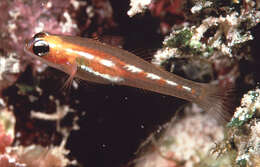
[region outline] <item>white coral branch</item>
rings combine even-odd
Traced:
[[[137,14],[140,13],[142,13],[147,7],[151,2],[153,0],[131,0],[130,5],[131,7],[127,13],[130,17],[132,17]]]

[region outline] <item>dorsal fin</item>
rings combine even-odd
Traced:
[[[100,35],[95,33],[95,34],[92,35],[92,39],[93,39],[102,43],[103,43],[113,46],[117,47],[121,48],[119,47],[123,46],[124,42],[123,37],[122,37],[118,35]]]
[[[92,34],[92,39],[97,41],[102,42],[100,41],[100,37],[97,33],[93,33],[95,34]]]
[[[135,49],[132,49],[128,51],[134,54],[139,57],[140,57],[145,60],[150,62],[152,60],[153,56],[158,49],[156,48],[150,49],[139,48]]]

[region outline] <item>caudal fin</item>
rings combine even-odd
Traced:
[[[205,110],[209,112],[215,117],[222,122],[225,123],[229,121],[233,115],[236,105],[236,103],[235,98],[236,100],[234,88],[231,84],[224,87],[217,85],[206,84],[202,84],[205,93],[202,98],[199,99],[197,103]]]

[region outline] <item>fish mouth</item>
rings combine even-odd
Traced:
[[[29,52],[31,48],[34,41],[34,39],[32,39],[27,42],[26,43],[24,47],[24,50],[27,54]]]

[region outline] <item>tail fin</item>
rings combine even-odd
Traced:
[[[223,87],[219,85],[206,84],[202,84],[203,90],[204,90],[204,94],[197,102],[197,104],[201,106],[205,111],[209,111],[213,116],[217,118],[217,120],[221,121],[222,123],[226,123],[230,120],[233,115],[236,106],[234,86],[230,84],[224,87]]]

